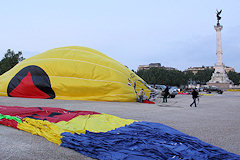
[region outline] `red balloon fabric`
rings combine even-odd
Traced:
[[[26,107],[12,106],[14,107],[8,106],[0,106],[0,113],[4,115],[16,116],[21,119],[25,118],[26,117],[39,120],[47,120],[47,121],[56,123],[60,121],[68,121],[80,115],[85,115],[100,114],[100,113],[92,111],[73,111],[67,110],[60,108],[42,107]],[[10,123],[8,122],[6,121],[6,123]],[[0,120],[3,121],[3,120],[4,119]]]

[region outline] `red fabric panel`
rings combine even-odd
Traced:
[[[17,128],[18,122],[14,121],[16,120],[1,119],[0,120],[0,124],[2,124],[6,126],[11,126],[9,127]]]
[[[30,72],[29,72],[26,77],[24,77],[18,86],[13,90],[12,91],[12,92],[8,94],[13,97],[17,97],[34,98],[38,98],[45,99],[50,98],[50,96],[39,89],[35,86],[32,80],[32,77]]]
[[[155,102],[146,100],[144,100],[143,103],[154,104],[155,104]]]
[[[189,95],[191,93],[176,93],[178,94],[185,95]]]
[[[4,115],[6,115],[15,116],[21,119],[25,118],[26,117],[32,118],[34,119],[45,120],[56,123],[56,122],[63,121],[68,121],[77,116],[81,115],[85,115],[100,114],[100,113],[92,111],[72,111],[60,108],[42,107],[27,107],[9,106],[0,106],[0,113]]]

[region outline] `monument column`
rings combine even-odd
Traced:
[[[219,25],[215,26],[214,27],[216,31],[216,38],[217,44],[216,42],[217,47],[216,47],[217,63],[215,65],[215,71],[218,72],[222,73],[225,72],[224,67],[224,65],[222,61],[222,54],[223,56],[222,48],[221,33],[221,31],[223,27],[222,25],[218,24]]]
[[[216,31],[216,42],[217,40],[216,46],[217,44],[216,48],[217,62],[215,65],[215,70],[212,76],[210,81],[206,83],[210,86],[216,86],[222,89],[226,89],[229,88],[229,85],[231,82],[228,78],[227,74],[225,72],[225,67],[222,60],[222,56],[223,54],[222,49],[221,32],[221,31],[223,27],[224,26],[220,25],[219,20],[221,19],[220,15],[222,11],[222,10],[218,12],[217,13],[217,25],[215,26],[214,27]]]
[[[217,46],[216,52],[217,58],[217,63],[220,64],[222,63],[222,56],[223,52],[222,54],[222,48],[221,35],[221,31],[223,27],[224,26],[219,26],[221,25],[217,26],[214,26],[215,30],[216,30],[216,34]]]

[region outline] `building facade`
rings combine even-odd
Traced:
[[[195,74],[199,73],[198,72],[198,71],[208,69],[215,69],[215,66],[204,66],[200,67],[191,67],[185,70],[185,72],[190,71]],[[224,69],[226,73],[231,72],[229,71],[235,72],[235,69],[231,67],[225,66],[224,65]]]
[[[148,65],[139,65],[138,70],[138,71],[142,70],[146,70],[152,68],[162,68],[168,70],[178,70],[172,67],[169,67],[161,66],[161,63],[151,63]]]

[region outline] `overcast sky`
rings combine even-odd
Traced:
[[[212,66],[217,62],[216,53],[216,32],[213,27],[216,25],[216,9],[223,10],[221,16],[222,18],[220,22],[223,26],[222,35],[223,63],[227,66],[234,67],[237,72],[240,72],[240,9],[240,0],[171,0],[167,1],[159,0],[75,0],[43,0],[39,1],[25,0],[13,0],[9,1],[1,1],[0,18],[1,23],[0,30],[0,59],[9,48],[15,51],[22,51],[25,58],[35,55],[54,48],[68,46],[83,46],[95,49],[118,61],[132,69],[137,70],[138,65],[142,65],[152,63],[161,63],[163,66],[176,68],[180,70],[184,70],[190,67],[199,66]]]

